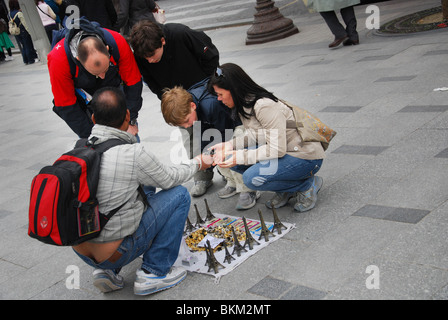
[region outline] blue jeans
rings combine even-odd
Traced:
[[[34,46],[32,40],[32,39],[29,33],[21,30],[21,32],[19,35],[15,36],[17,41],[18,42],[19,42],[22,47],[21,54],[22,54],[23,62],[26,64],[34,63],[36,55]]]
[[[294,157],[287,154],[281,158],[266,161],[262,161],[250,166],[242,165],[237,165],[231,169],[242,174],[244,184],[249,188],[253,190],[280,192],[300,192],[308,190],[312,185],[314,176],[319,170],[323,161],[322,159],[314,160],[307,160]]]
[[[164,190],[154,193],[154,187],[144,187],[150,207],[143,213],[140,223],[135,233],[124,238],[117,251],[123,255],[118,260],[112,263],[107,260],[101,263],[97,263],[93,260],[77,253],[85,262],[95,268],[117,270],[128,264],[143,254],[143,262],[141,268],[158,276],[163,276],[167,274],[177,258],[186,220],[189,212],[191,200],[190,195],[186,188],[182,186],[178,186],[168,190]]]

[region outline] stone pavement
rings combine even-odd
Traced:
[[[221,51],[221,63],[232,62],[239,64],[258,82],[276,94],[313,112],[338,132],[330,146],[320,174],[325,181],[315,209],[299,214],[292,209],[293,202],[277,211],[280,220],[295,224],[296,228],[246,261],[216,284],[211,276],[191,273],[178,287],[146,297],[138,297],[133,294],[133,282],[139,260],[122,269],[126,288],[109,294],[101,294],[92,285],[91,268],[80,261],[70,249],[44,245],[27,236],[27,217],[30,182],[41,167],[52,162],[64,151],[69,149],[77,138],[50,109],[52,98],[46,66],[39,63],[25,67],[17,54],[15,60],[0,65],[0,90],[1,94],[0,145],[0,299],[56,299],[71,300],[94,299],[114,300],[125,299],[148,300],[275,300],[314,299],[343,300],[347,299],[424,300],[448,298],[448,113],[448,92],[433,89],[448,86],[448,53],[447,30],[392,37],[379,36],[365,27],[365,5],[356,7],[361,45],[330,50],[327,46],[333,39],[321,16],[298,10],[290,16],[301,32],[285,39],[259,45],[245,46],[247,25],[206,31]],[[170,152],[178,149],[177,130],[164,124],[157,98],[146,88],[143,94],[144,103],[140,117],[140,135],[143,143],[165,161],[170,161]],[[235,198],[220,200],[215,194],[225,183],[215,174],[214,185],[206,196],[191,199],[202,210],[206,197],[212,211],[257,219],[257,209],[266,210],[264,202],[273,195],[265,191],[255,207],[244,212],[235,211]],[[440,0],[393,0],[377,3],[382,22],[410,13],[440,5]],[[73,276],[72,266],[80,270],[80,289],[67,289],[66,280]],[[176,0],[162,0],[159,4],[175,17]],[[169,19],[173,22],[182,22],[185,18]],[[195,14],[186,8],[186,16]],[[229,2],[214,0],[217,5]],[[194,219],[194,209],[189,215]]]

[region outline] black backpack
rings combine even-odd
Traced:
[[[102,229],[113,215],[120,210],[125,203],[106,214],[99,212],[96,194],[99,177],[101,155],[108,149],[127,142],[117,139],[112,139],[96,145],[97,137],[90,139],[79,139],[74,149],[64,154],[55,161],[53,165],[42,168],[32,181],[29,211],[29,227],[28,232],[29,236],[47,244],[62,246],[72,246],[97,237]]]

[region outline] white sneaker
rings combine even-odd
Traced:
[[[5,59],[5,61],[11,61],[15,59],[11,56],[7,56]]]
[[[93,277],[94,281],[93,282],[94,286],[104,293],[105,293],[121,289],[124,287],[124,282],[123,277],[117,274],[113,270],[103,269],[95,269],[93,273]]]
[[[164,276],[158,276],[151,273],[147,274],[141,269],[137,270],[136,275],[136,279],[134,283],[134,294],[139,295],[146,295],[150,294],[170,288],[178,284],[186,278],[187,272],[186,270],[180,267],[175,267],[173,266],[169,272],[169,273]]]

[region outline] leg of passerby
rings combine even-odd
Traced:
[[[357,20],[355,14],[355,12],[353,6],[349,6],[351,7],[342,8],[340,12],[346,26],[346,31],[349,38],[345,42],[344,40],[343,45],[347,46],[350,45],[358,45],[359,43],[359,36],[357,30]]]
[[[333,11],[328,11],[324,12],[320,12],[321,15],[324,19],[327,25],[332,33],[335,37],[334,41],[328,45],[331,48],[335,48],[342,44],[344,41],[348,39],[348,37],[345,29],[341,23],[340,22],[335,12]]]
[[[23,40],[22,45],[23,43],[23,48],[25,56],[25,60],[26,60],[25,64],[33,64],[35,61],[35,52],[33,43],[31,37],[28,33],[24,33],[26,34],[23,34]]]
[[[442,16],[445,21],[447,21],[448,19],[448,0],[441,0],[442,6]]]
[[[8,55],[5,60],[6,61],[10,61],[14,60],[13,55],[12,57],[12,52],[11,48],[9,48],[7,49]]]
[[[22,57],[23,62],[24,64],[28,64],[28,58],[25,46],[24,39],[24,34],[20,34],[16,36],[15,37],[17,42],[19,46]]]

